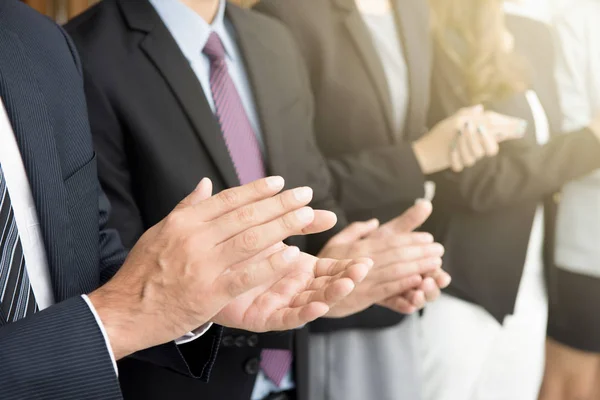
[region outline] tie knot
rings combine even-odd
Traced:
[[[205,54],[209,57],[211,61],[220,61],[224,60],[225,56],[225,49],[221,40],[219,36],[216,32],[212,32],[210,35],[208,40],[203,50],[204,54]]]

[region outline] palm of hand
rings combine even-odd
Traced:
[[[250,331],[259,332],[285,330],[294,329],[326,314],[331,304],[350,293],[354,286],[351,279],[343,277],[347,275],[345,265],[349,263],[330,260],[322,260],[301,252],[293,270],[279,280],[267,283],[238,297],[213,318],[213,322],[232,328],[243,328]]]

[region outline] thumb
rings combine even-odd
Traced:
[[[427,200],[418,200],[414,205],[398,217],[383,225],[380,230],[383,233],[387,232],[400,233],[408,233],[413,231],[419,227],[428,219],[432,212],[433,208],[432,203]]]
[[[488,112],[486,115],[487,123],[489,124],[488,129],[495,134],[496,139],[499,143],[504,141],[523,138],[527,131],[528,123],[527,121],[520,118],[517,118],[493,112]]]
[[[199,183],[192,193],[182,200],[179,205],[181,207],[186,207],[193,206],[211,197],[213,188],[212,181],[208,178],[203,178]]]
[[[480,104],[472,106],[463,108],[457,113],[460,115],[467,115],[480,114],[484,112],[484,106]]]
[[[355,242],[359,240],[373,232],[379,227],[379,222],[376,218],[368,221],[362,222],[357,222],[353,223],[337,234],[330,239],[327,244],[329,246],[336,246],[348,244]]]

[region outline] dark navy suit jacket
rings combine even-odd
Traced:
[[[38,213],[48,259],[56,305],[16,323],[0,325],[0,399],[47,399],[74,400],[95,399],[110,400],[123,398],[103,336],[91,311],[80,295],[91,292],[112,277],[124,261],[126,253],[116,232],[105,228],[110,205],[98,185],[96,161],[89,128],[81,71],[78,58],[68,38],[56,24],[16,0],[1,0],[0,5],[0,96],[4,103],[20,149]],[[218,340],[218,329],[215,334],[198,341],[198,346],[207,346],[207,357],[187,364],[174,344],[168,343],[135,356],[187,374],[202,370],[206,378],[213,359],[213,340]]]

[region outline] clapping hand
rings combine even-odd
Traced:
[[[89,295],[107,333],[115,357],[119,359],[137,351],[173,340],[210,321],[216,321],[229,326],[256,331],[293,329],[327,313],[330,307],[353,290],[356,283],[363,279],[371,265],[370,260],[348,261],[321,260],[302,253],[296,248],[283,245],[282,240],[294,235],[315,233],[332,228],[337,218],[330,212],[314,210],[306,206],[312,200],[312,189],[300,188],[283,192],[284,180],[280,177],[272,177],[211,196],[212,184],[207,178],[163,220],[146,232],[131,251],[125,263],[112,280]]]
[[[412,232],[427,219],[431,212],[431,202],[420,202],[399,217],[382,226],[375,220],[352,224],[330,240],[318,256],[322,257],[347,258],[367,256],[374,261],[374,266],[366,279],[360,283],[352,293],[331,309],[327,316],[333,318],[344,317],[363,310],[374,304],[380,303],[384,305],[399,296],[410,297],[405,301],[413,307],[412,302],[418,300],[418,294],[422,289],[429,295],[434,295],[430,287],[430,275],[435,277],[439,275],[442,262],[443,248],[440,244],[434,243],[433,237],[428,233]]]

